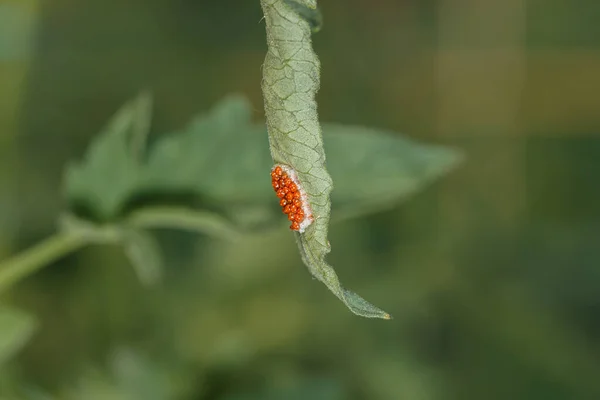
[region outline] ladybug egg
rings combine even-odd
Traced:
[[[279,204],[282,208],[282,212],[287,215],[291,222],[290,229],[302,232],[313,220],[308,203],[304,205],[305,197],[300,184],[297,180],[297,176],[293,169],[287,166],[277,165],[271,170],[272,186],[277,196],[280,200]]]

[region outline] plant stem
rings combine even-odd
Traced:
[[[153,207],[142,209],[135,211],[127,218],[127,222],[132,225],[139,228],[167,228],[192,231],[193,232],[204,233],[212,236],[230,240],[239,238],[240,234],[236,228],[225,219],[213,213],[176,207]]]
[[[10,259],[0,263],[0,294],[20,280],[66,255],[78,249],[87,244],[90,241],[85,237],[72,232],[59,232],[48,238],[31,248],[26,250]]]

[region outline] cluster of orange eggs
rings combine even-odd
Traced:
[[[305,218],[311,217],[306,215],[306,211],[303,202],[304,200],[299,187],[285,170],[281,166],[277,165],[271,171],[272,184],[277,196],[280,200],[280,205],[283,211],[291,222],[290,229],[297,231],[302,231],[305,224]]]

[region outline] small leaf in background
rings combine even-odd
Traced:
[[[4,306],[0,306],[0,366],[17,353],[29,340],[35,331],[36,325],[35,319],[30,315],[18,310]]]
[[[142,284],[147,286],[151,286],[157,283],[161,280],[163,273],[163,261],[161,252],[158,244],[150,232],[139,230],[130,229],[122,232],[122,238],[123,248]]]
[[[464,159],[461,151],[447,147],[420,143],[397,133],[374,128],[336,124],[324,124],[323,128],[325,144],[328,150],[328,167],[335,183],[332,195],[332,217],[336,219],[370,213],[399,203],[425,186],[455,168]]]
[[[147,191],[157,190],[170,190],[174,192],[193,193],[213,199],[216,198],[231,203],[246,199],[243,195],[249,186],[245,179],[251,178],[251,184],[256,182],[257,174],[257,164],[261,165],[268,160],[267,150],[260,147],[267,144],[265,138],[258,135],[256,126],[252,124],[252,107],[246,98],[238,95],[231,95],[216,104],[210,111],[198,116],[182,131],[163,136],[154,146],[149,156],[144,185]],[[240,188],[242,195],[236,194]]]
[[[133,195],[140,178],[140,164],[144,149],[145,139],[148,133],[151,110],[151,104],[150,95],[143,94],[124,106],[111,120],[107,126],[98,136],[90,147],[83,161],[70,165],[66,171],[65,182],[66,196],[71,206],[83,208],[84,212],[90,212],[93,218],[107,220],[116,216],[127,199]]]

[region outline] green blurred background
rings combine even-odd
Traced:
[[[37,316],[41,324],[33,339],[12,363],[11,378],[0,384],[25,387],[32,399],[341,399],[396,400],[495,399],[599,399],[600,391],[600,3],[596,0],[321,0],[325,24],[313,43],[322,61],[322,86],[319,96],[321,120],[372,126],[402,132],[420,141],[453,145],[464,149],[467,161],[458,169],[394,209],[331,226],[332,262],[345,284],[395,316],[392,322],[361,319],[348,312],[321,284],[311,280],[298,255],[293,238],[282,229],[259,234],[236,244],[180,233],[160,234],[170,264],[165,285],[151,289],[141,287],[119,247],[92,247],[68,257],[23,281],[3,299]],[[229,93],[242,92],[252,100],[258,119],[262,118],[261,67],[266,48],[259,0],[1,0],[0,5],[0,257],[5,258],[36,243],[54,231],[56,216],[64,208],[60,174],[68,161],[81,156],[89,142],[118,107],[142,89],[151,89],[156,101],[153,132],[173,131]]]

